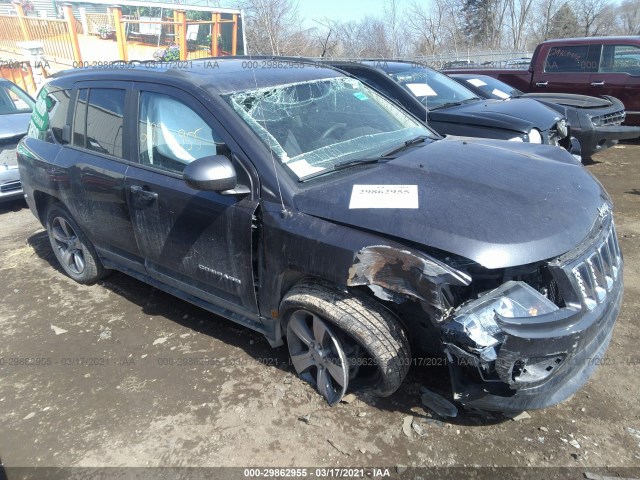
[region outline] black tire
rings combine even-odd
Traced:
[[[48,208],[46,215],[46,228],[52,248],[58,262],[67,275],[77,282],[83,284],[91,284],[105,277],[110,271],[104,268],[92,244],[82,231],[66,208],[59,203],[55,203]]]
[[[361,372],[349,382],[349,386],[383,397],[391,395],[400,387],[406,376],[410,366],[410,350],[408,338],[400,322],[394,314],[373,299],[359,292],[346,292],[327,282],[314,279],[306,279],[296,285],[286,294],[281,303],[280,310],[283,319],[288,323],[293,314],[302,311],[307,311],[319,317],[330,325],[336,333],[345,352],[353,351],[353,345],[361,354],[358,358],[348,357],[349,364],[355,361],[366,360],[369,367],[374,366],[366,372]]]

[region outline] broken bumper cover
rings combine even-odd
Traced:
[[[461,309],[453,320],[442,326],[444,350],[447,356],[455,399],[465,405],[486,410],[515,411],[551,406],[562,401],[574,393],[587,381],[598,365],[608,363],[604,357],[619,311],[623,295],[623,262],[611,216],[603,210],[603,221],[579,247],[568,253],[549,262],[549,269],[558,285],[564,300],[563,308],[558,308],[533,288],[520,282],[509,282]]]
[[[498,368],[511,373],[513,381],[512,386],[501,380],[474,382],[467,370],[473,368],[460,352],[455,353],[451,347],[445,347],[455,398],[466,406],[485,410],[504,411],[520,411],[528,409],[544,408],[559,403],[572,395],[586,383],[598,365],[607,363],[604,357],[622,301],[623,285],[621,280],[610,296],[612,300],[585,314],[580,310],[552,326],[525,327],[513,325],[506,337],[496,361]],[[545,370],[544,365],[553,366],[553,372],[541,381],[516,383],[518,365],[526,366],[528,359],[534,359],[534,365]],[[560,364],[555,364],[557,359],[561,359]]]

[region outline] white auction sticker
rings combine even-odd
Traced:
[[[468,83],[477,87],[481,87],[487,85],[487,83],[481,80],[476,78],[471,78],[473,79],[467,79]]]
[[[388,208],[403,209],[415,209],[419,208],[417,185],[353,185],[349,208],[352,209],[361,209],[365,208],[376,209],[384,209]]]
[[[429,96],[437,96],[437,94],[428,84],[424,83],[414,83],[410,84],[405,84],[411,91],[414,95],[418,97]]]

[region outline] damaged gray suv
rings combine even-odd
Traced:
[[[306,63],[220,59],[195,61],[186,69],[144,63],[125,69],[78,70],[57,75],[40,91],[28,134],[19,147],[19,166],[28,205],[47,230],[53,250],[64,271],[79,283],[95,283],[111,270],[118,270],[261,333],[273,347],[287,344],[295,371],[333,405],[350,389],[366,390],[385,397],[399,389],[414,358],[430,348],[447,360],[455,400],[471,407],[503,411],[545,407],[566,399],[586,382],[607,347],[621,302],[623,262],[615,232],[610,199],[600,184],[566,151],[550,146],[450,137],[443,139],[378,92],[333,68]]]

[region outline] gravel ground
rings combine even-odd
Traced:
[[[514,420],[498,415],[463,412],[454,419],[441,419],[420,405],[420,386],[448,395],[447,370],[436,367],[414,367],[402,388],[394,396],[382,400],[360,395],[329,408],[313,390],[294,375],[284,348],[272,350],[261,336],[119,273],[91,287],[76,284],[57,269],[45,232],[22,201],[0,207],[0,238],[4,247],[0,254],[0,455],[6,467],[70,467],[345,466],[387,467],[395,475],[405,467],[522,466],[571,467],[578,478],[597,467],[640,467],[640,394],[639,369],[640,253],[640,144],[623,144],[600,155],[587,167],[604,185],[614,199],[617,226],[625,261],[625,300],[605,362],[582,390],[563,404],[545,410],[528,412],[531,418]]]

